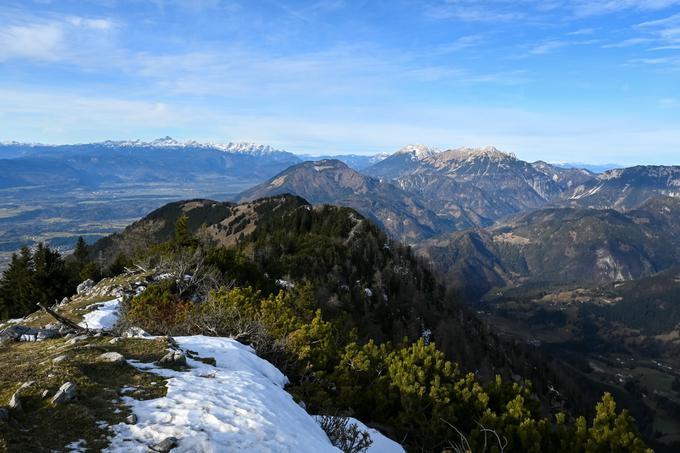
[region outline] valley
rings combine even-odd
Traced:
[[[152,244],[168,240],[179,217],[188,215],[191,231],[204,239],[251,254],[246,237],[277,222],[268,213],[279,208],[279,213],[305,206],[337,205],[356,210],[351,222],[365,218],[387,234],[386,238],[406,244],[444,285],[442,289],[475,311],[481,323],[455,327],[449,312],[414,301],[410,309],[399,294],[413,292],[402,288],[384,296],[389,299],[394,320],[418,318],[446,353],[487,378],[502,368],[507,376],[529,376],[546,392],[553,381],[564,384],[555,407],[569,404],[584,411],[607,390],[634,415],[646,440],[659,451],[671,451],[680,444],[680,308],[680,197],[680,171],[675,167],[636,167],[610,170],[597,174],[585,169],[565,168],[541,161],[529,163],[493,148],[438,150],[412,144],[390,155],[334,157],[309,161],[287,152],[251,144],[222,145],[179,142],[166,138],[151,142],[109,142],[54,150],[12,145],[0,165],[17,172],[3,183],[0,211],[0,247],[4,264],[19,247],[44,242],[67,254],[81,235],[92,245],[91,256],[103,269],[122,256],[130,260]],[[382,269],[370,279],[350,279],[336,267],[327,269],[321,288],[331,288],[329,314],[358,302],[355,285],[360,282],[375,297],[377,285],[395,277],[395,269]],[[507,357],[472,358],[489,345],[477,344],[461,351],[456,343],[463,331],[478,336],[482,327],[493,335],[483,339]],[[249,247],[270,252],[281,249],[263,237]],[[316,278],[291,270],[276,277],[281,281]],[[533,369],[534,355],[548,358],[550,371]],[[389,329],[416,339],[414,323],[404,330],[396,324]],[[357,324],[376,339],[383,338],[368,321]],[[255,254],[261,272],[269,274],[267,259]],[[297,196],[273,208],[267,204],[288,194]],[[525,357],[523,362],[508,366],[507,356]],[[71,170],[55,175],[51,165],[66,166]],[[349,220],[331,215],[343,230]],[[373,239],[366,250],[377,250]]]

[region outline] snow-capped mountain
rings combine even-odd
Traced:
[[[132,140],[124,141],[108,141],[85,144],[63,145],[27,144],[12,142],[3,144],[0,148],[0,171],[12,176],[12,181],[5,181],[7,187],[18,186],[31,186],[35,184],[96,186],[104,182],[128,181],[143,182],[185,182],[214,180],[224,186],[243,180],[246,186],[264,180],[290,166],[300,162],[299,158],[292,153],[261,144],[241,142],[207,143],[175,140],[169,136],[151,141]]]
[[[433,156],[441,151],[435,148],[431,148],[425,145],[419,144],[410,144],[396,151],[393,155],[401,155],[405,154],[410,156],[414,160],[420,160],[428,158]]]
[[[406,191],[434,201],[440,215],[448,215],[448,211],[462,208],[473,212],[478,217],[477,224],[487,225],[500,218],[526,209],[539,207],[559,197],[566,189],[560,178],[554,179],[557,170],[547,171],[549,166],[539,168],[517,158],[514,154],[501,151],[492,146],[477,148],[465,147],[440,151],[421,145],[408,145],[377,164],[366,170],[367,174],[376,175],[387,179]],[[579,178],[578,183],[585,182]]]
[[[190,149],[213,149],[231,153],[247,154],[260,156],[265,155],[270,155],[278,153],[287,153],[287,151],[276,149],[269,145],[264,145],[251,142],[229,142],[225,143],[213,142],[200,142],[193,140],[177,140],[167,136],[162,138],[157,139],[147,142],[140,140],[114,141],[110,140],[98,143],[92,143],[91,145],[99,145],[111,148],[171,148],[175,149],[179,148]]]

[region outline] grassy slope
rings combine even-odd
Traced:
[[[127,364],[118,365],[96,361],[99,355],[106,352],[117,352],[128,358],[150,363],[159,359],[166,353],[167,343],[163,340],[147,340],[128,338],[110,345],[111,337],[103,336],[98,338],[90,338],[73,344],[67,339],[58,339],[41,342],[12,343],[0,349],[0,406],[6,405],[15,391],[25,382],[34,381],[33,385],[21,392],[23,411],[12,411],[10,421],[6,423],[0,422],[0,451],[19,452],[34,451],[46,451],[62,448],[73,442],[85,439],[87,448],[97,451],[107,445],[108,430],[105,426],[123,422],[130,413],[120,399],[122,388],[135,387],[134,393],[127,395],[139,399],[151,399],[164,396],[166,392],[165,382],[160,376],[140,371]],[[80,296],[60,310],[62,314],[78,322],[89,309],[85,308],[110,297],[96,297]],[[71,403],[55,406],[49,400],[61,385],[68,381],[75,383],[78,389],[78,399]],[[52,321],[44,313],[36,312],[28,317],[27,325],[40,326]],[[105,280],[101,285],[124,284],[123,278]],[[63,354],[69,358],[55,365],[52,360]],[[44,390],[49,390],[50,396],[44,399],[40,396]]]

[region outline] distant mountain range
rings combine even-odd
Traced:
[[[651,275],[680,263],[680,198],[652,198],[634,210],[623,213],[612,209],[562,208],[547,208],[520,214],[487,229],[478,229],[455,232],[421,243],[420,251],[447,275],[449,282],[466,293],[470,299],[477,298],[491,289],[528,283],[557,284],[573,282],[600,283],[630,280]]]
[[[108,206],[119,206],[121,199],[129,198],[127,205],[154,208],[174,199],[206,197],[246,201],[290,192],[316,204],[335,204],[351,207],[381,226],[393,237],[415,246],[422,246],[425,254],[442,264],[448,273],[461,268],[467,284],[480,281],[483,288],[539,275],[548,278],[549,269],[527,261],[525,271],[508,264],[507,253],[498,250],[515,249],[502,240],[504,234],[557,244],[569,242],[559,229],[547,237],[555,218],[574,223],[573,216],[609,227],[622,220],[617,212],[598,213],[592,209],[620,211],[625,216],[655,197],[680,197],[680,167],[644,166],[610,170],[598,174],[587,169],[551,164],[545,161],[527,162],[493,147],[439,150],[422,145],[408,145],[390,155],[357,155],[317,157],[299,155],[264,145],[249,143],[203,143],[195,141],[180,141],[167,137],[147,142],[139,140],[56,146],[7,142],[0,145],[0,187],[12,195],[0,209],[25,218],[25,228],[14,221],[11,213],[0,219],[0,223],[12,225],[0,246],[9,251],[30,237],[33,241],[58,235],[61,245],[69,241],[59,232],[74,228],[52,209],[45,211],[44,224],[35,205],[47,206],[55,196],[83,200],[76,206],[65,206],[61,212],[82,212],[78,230],[82,232],[93,214],[101,226],[106,223]],[[627,243],[635,250],[645,250],[646,255],[611,272],[581,265],[589,274],[573,278],[605,276],[631,278],[665,267],[662,250],[640,238],[642,242]],[[596,263],[598,250],[610,250],[600,244],[591,245],[589,259]],[[523,217],[535,230],[517,232]],[[611,239],[614,233],[604,233],[593,240]],[[633,228],[634,221],[628,218],[625,228]],[[483,274],[467,278],[470,271]],[[499,228],[511,229],[499,234]],[[522,246],[522,254],[531,248]]]
[[[300,196],[314,204],[333,204],[352,207],[374,221],[394,237],[412,243],[448,231],[471,227],[474,223],[461,212],[461,216],[439,216],[430,208],[430,204],[416,195],[403,190],[387,181],[363,175],[338,160],[324,160],[312,162],[305,162],[287,169],[267,181],[244,192],[236,198],[240,202],[289,193]]]

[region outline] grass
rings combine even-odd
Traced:
[[[110,337],[88,338],[72,345],[63,339],[34,343],[14,343],[0,351],[0,402],[8,402],[13,393],[26,381],[35,381],[33,385],[22,392],[23,412],[13,411],[11,421],[6,424],[0,424],[0,451],[4,449],[9,452],[48,451],[82,439],[86,441],[87,448],[96,451],[107,446],[109,433],[106,426],[123,422],[129,413],[129,409],[122,403],[119,391],[125,387],[135,387],[134,397],[141,400],[152,399],[164,396],[167,390],[163,379],[157,375],[143,372],[127,364],[104,363],[96,360],[101,353],[114,351],[123,354],[126,358],[147,362],[158,360],[166,353],[167,343],[162,340],[124,339],[113,345],[109,343]],[[49,400],[62,384],[69,381],[77,385],[78,397],[75,402],[55,406]],[[55,365],[51,359],[64,354],[68,359]],[[49,398],[43,399],[41,395],[44,390],[51,392]]]
[[[38,342],[23,342],[11,343],[0,349],[0,406],[7,406],[11,397],[23,383],[34,380],[34,384],[21,392],[23,411],[12,411],[9,423],[0,422],[0,452],[34,452],[60,450],[70,443],[84,440],[89,451],[98,451],[108,445],[109,432],[107,426],[124,422],[130,412],[121,399],[121,389],[135,387],[135,391],[128,395],[140,400],[153,399],[165,396],[167,390],[164,379],[158,375],[142,371],[127,364],[113,364],[99,361],[97,357],[106,352],[118,352],[126,358],[148,363],[157,361],[166,354],[169,345],[165,339],[156,340],[127,338],[111,344],[111,336],[89,337],[74,344],[63,338]],[[93,304],[112,299],[111,296],[94,297],[88,296],[77,296],[58,311],[78,323]],[[78,396],[76,401],[61,405],[53,405],[50,400],[64,382],[76,383]],[[55,322],[47,313],[40,311],[28,316],[22,324],[36,327]],[[117,277],[99,284],[115,287],[143,278],[138,276]],[[68,358],[56,365],[52,359],[63,355]],[[50,392],[47,398],[41,397],[44,390]]]

